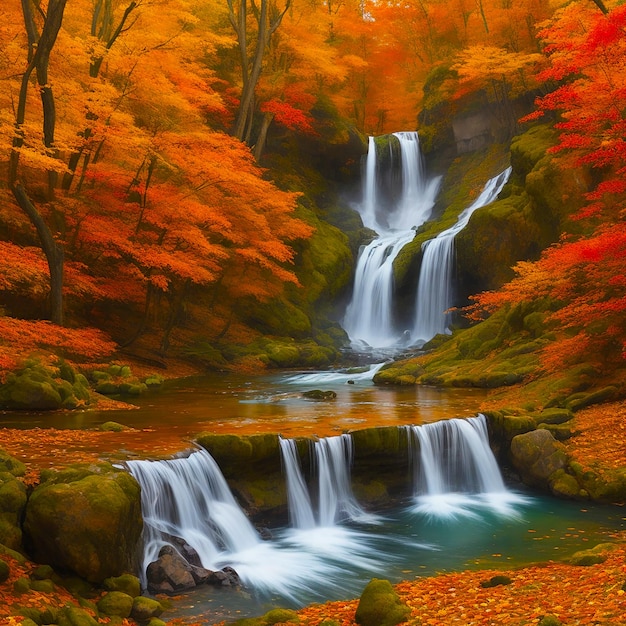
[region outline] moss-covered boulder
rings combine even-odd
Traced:
[[[402,602],[389,581],[380,579],[372,579],[365,588],[360,598],[355,617],[356,623],[362,626],[394,626],[407,620],[411,612],[410,608]]]
[[[90,400],[89,384],[85,377],[74,370],[70,365],[63,361],[54,366],[47,365],[35,358],[30,358],[16,371],[9,373],[4,383],[0,385],[0,408],[23,410],[43,410],[74,409],[89,404]]]
[[[158,618],[163,612],[163,607],[160,602],[152,598],[142,596],[138,596],[134,598],[130,615],[135,620],[142,623],[147,622],[153,618]]]
[[[0,543],[14,550],[19,550],[22,545],[22,537],[21,522],[27,499],[27,491],[25,486],[14,474],[7,471],[2,471],[4,467],[12,467],[13,471],[22,472],[19,466],[24,464],[15,465],[7,454],[0,461]]]
[[[125,593],[118,591],[111,591],[104,594],[101,599],[97,602],[97,607],[100,613],[109,616],[116,616],[126,618],[130,616],[133,605],[133,598]]]
[[[73,606],[68,605],[58,612],[56,624],[59,626],[99,626],[98,622],[87,610]]]
[[[569,458],[563,445],[555,439],[549,431],[541,429],[518,435],[512,439],[510,450],[511,459],[523,482],[531,486],[548,489],[550,477],[559,470],[563,470],[567,467]]]
[[[135,553],[142,529],[142,523],[139,485],[128,473],[112,470],[106,473],[94,473],[67,483],[44,482],[34,490],[27,504],[24,529],[29,548],[35,559],[62,569],[69,570],[89,581],[100,582],[109,577],[116,576],[132,569],[131,558]]]
[[[603,563],[611,552],[617,549],[618,545],[611,543],[603,543],[597,545],[592,548],[576,552],[568,560],[569,564],[580,566],[588,566],[596,564]]]
[[[10,573],[10,568],[7,562],[1,559],[0,560],[0,583],[2,583],[6,581],[9,577]]]
[[[126,573],[115,577],[110,577],[104,580],[103,587],[109,591],[120,591],[134,598],[141,594],[141,584],[139,578],[131,574]]]

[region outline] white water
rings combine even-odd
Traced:
[[[416,297],[416,310],[414,327],[411,336],[411,344],[422,345],[436,335],[448,332],[449,315],[447,312],[453,304],[453,293],[452,286],[454,266],[454,240],[456,235],[467,226],[472,215],[476,210],[488,205],[495,200],[507,181],[511,171],[511,167],[488,181],[480,194],[473,203],[459,214],[457,221],[452,227],[440,233],[433,239],[427,241],[422,245],[423,257]]]
[[[414,229],[424,223],[430,216],[439,185],[439,179],[426,180],[417,133],[404,132],[394,134],[399,143],[402,163],[402,194],[396,206],[380,206],[378,195],[379,182],[376,167],[376,152],[374,138],[370,136],[365,171],[363,200],[359,209],[364,225],[376,231],[380,235],[361,250],[357,263],[352,299],[346,310],[343,326],[355,347],[362,345],[378,348],[390,347],[402,342],[402,332],[395,327],[393,313],[393,262],[402,248],[415,237]]]
[[[481,414],[467,419],[450,419],[422,425],[409,427],[409,442],[413,451],[415,511],[433,516],[452,517],[459,515],[474,516],[473,508],[477,505],[485,506],[503,515],[516,515],[511,503],[522,503],[522,499],[506,489],[497,462],[489,445],[486,418]]]
[[[318,595],[321,588],[343,589],[348,594],[356,592],[344,579],[347,569],[354,567],[373,571],[385,559],[368,542],[369,538],[362,533],[337,526],[327,527],[302,528],[284,532],[271,541],[263,541],[236,502],[217,464],[207,451],[200,450],[185,458],[162,461],[128,461],[126,466],[141,486],[144,524],[144,551],[140,576],[145,587],[147,565],[157,559],[162,546],[170,545],[178,549],[173,538],[182,539],[197,552],[203,567],[212,570],[219,570],[227,566],[233,567],[246,587],[262,595],[277,595],[294,602],[306,594]],[[338,496],[338,502],[346,499]]]
[[[382,367],[386,363],[376,363],[369,366],[361,371],[342,370],[330,371],[311,372],[289,375],[283,381],[290,384],[304,385],[324,383],[334,384],[339,383],[348,383],[371,382],[374,376]]]
[[[310,497],[306,483],[302,474],[296,442],[294,439],[285,439],[280,436],[279,441],[287,489],[289,513],[289,519],[292,527],[299,529],[309,529],[314,528],[316,524]]]

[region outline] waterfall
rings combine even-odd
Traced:
[[[393,315],[393,263],[402,248],[414,238],[415,230],[429,218],[439,186],[439,179],[426,180],[418,135],[412,131],[393,134],[399,145],[401,157],[402,193],[397,203],[386,202],[382,207],[378,191],[382,184],[376,168],[376,146],[373,136],[369,139],[364,181],[364,192],[360,211],[364,225],[377,231],[379,236],[361,250],[357,261],[352,299],[346,310],[343,325],[354,345],[365,343],[371,347],[391,347],[402,341],[402,332],[396,328]]]
[[[224,553],[233,553],[255,547],[262,540],[235,500],[220,470],[212,456],[204,450],[199,450],[188,457],[163,461],[128,460],[127,466],[131,474],[141,485],[142,512],[144,520],[144,549],[142,575],[144,575],[148,564],[156,560],[162,547],[166,545],[173,545],[178,548],[172,538],[182,539],[197,552],[204,567],[211,569],[221,569],[219,562]]]
[[[328,437],[315,441],[312,449],[314,457],[314,468],[317,472],[317,517],[313,510],[311,499],[306,483],[302,474],[295,440],[280,438],[280,448],[288,494],[289,516],[293,527],[297,529],[309,529],[316,527],[329,529],[343,521],[376,522],[376,517],[365,512],[356,500],[351,487],[351,467],[353,455],[353,442],[350,434],[343,434],[339,436]]]
[[[510,167],[497,176],[489,180],[476,200],[459,214],[457,221],[453,226],[423,244],[423,257],[417,291],[415,321],[411,336],[413,345],[422,345],[436,335],[448,332],[448,311],[453,304],[452,282],[454,271],[454,241],[456,234],[465,228],[474,212],[494,201],[507,181],[511,171]]]
[[[478,416],[466,419],[450,419],[408,428],[414,471],[414,495],[416,502],[416,511],[439,516],[473,515],[471,507],[477,504],[485,504],[503,514],[515,515],[509,505],[513,502],[519,502],[521,498],[506,490],[497,462],[489,445],[486,417],[480,413]]]
[[[319,491],[319,526],[333,526],[335,522],[347,519],[365,519],[367,515],[356,501],[351,488],[350,471],[353,455],[353,443],[352,438],[348,433],[333,437],[326,437],[315,442],[314,446],[318,471]]]
[[[294,439],[285,439],[280,436],[279,440],[281,455],[286,481],[290,522],[294,528],[307,529],[315,527],[315,520],[308,489],[302,474],[298,454],[296,442]]]

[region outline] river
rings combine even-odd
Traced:
[[[560,501],[528,492],[518,484],[509,484],[506,506],[494,506],[479,496],[457,503],[454,494],[449,494],[447,514],[434,514],[410,502],[394,511],[376,512],[371,520],[345,522],[309,529],[271,528],[272,538],[255,547],[258,553],[229,555],[233,568],[246,568],[255,584],[242,590],[200,588],[176,599],[165,618],[199,619],[206,624],[260,614],[275,606],[297,607],[307,603],[356,597],[371,577],[384,577],[393,581],[466,568],[508,568],[532,562],[564,558],[577,550],[597,544],[626,528],[624,512],[619,508]],[[137,399],[138,409],[122,411],[89,411],[61,414],[2,413],[0,426],[15,428],[93,428],[105,421],[115,420],[159,438],[173,434],[191,440],[197,432],[238,433],[280,432],[284,437],[307,436],[327,437],[375,425],[396,426],[425,424],[448,418],[474,416],[486,395],[486,391],[416,387],[380,387],[371,383],[372,371],[340,371],[332,372],[288,372],[259,376],[220,374],[171,381]],[[336,399],[322,402],[304,399],[301,392],[312,389],[334,390]]]

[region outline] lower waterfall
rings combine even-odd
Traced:
[[[302,470],[296,440],[278,438],[288,496],[290,527],[270,530],[271,539],[263,539],[237,502],[213,457],[203,448],[186,457],[161,461],[128,461],[125,465],[141,486],[144,524],[144,551],[140,576],[145,586],[147,566],[157,559],[163,546],[171,546],[184,556],[185,551],[196,552],[203,567],[214,571],[229,566],[234,569],[247,589],[264,598],[277,597],[293,606],[331,596],[348,597],[358,591],[358,582],[376,575],[388,575],[398,557],[398,550],[420,562],[425,554],[440,549],[429,540],[424,522],[435,517],[444,522],[462,514],[471,518],[477,508],[510,517],[516,513],[513,503],[523,504],[523,500],[506,489],[489,445],[485,418],[481,415],[475,418],[446,420],[420,426],[405,427],[414,464],[414,504],[398,512],[404,520],[412,517],[416,530],[410,537],[401,539],[382,529],[394,528],[394,519],[365,512],[352,491],[350,473],[354,442],[350,433],[309,442],[309,456],[313,459],[308,485]]]

